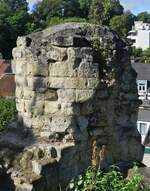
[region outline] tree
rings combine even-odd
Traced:
[[[128,32],[132,29],[132,25],[134,24],[135,17],[132,13],[128,11],[129,12],[125,12],[124,14],[118,16],[114,16],[110,21],[110,24],[109,24],[112,30],[116,31],[120,36],[126,36]]]
[[[39,3],[38,3],[36,8],[34,12],[36,16],[39,20],[47,22],[48,21],[53,17],[66,17],[81,16],[81,13],[80,4],[78,0],[44,0]]]
[[[134,50],[133,48],[133,53],[134,57],[142,57],[143,53],[142,48],[135,48]]]
[[[142,21],[146,23],[150,23],[150,14],[147,12],[142,12],[137,15],[137,19],[138,21]]]
[[[108,24],[110,19],[114,16],[123,14],[123,8],[119,1],[120,0],[92,0],[91,6],[90,7],[89,18],[93,20],[95,23],[100,24],[106,24],[106,25]]]
[[[148,57],[150,57],[150,48],[147,48],[147,49],[143,51],[143,56]]]
[[[82,16],[86,18],[87,16],[88,18],[90,7],[92,0],[79,0],[81,12],[82,12]]]
[[[27,0],[0,0],[0,51],[5,59],[10,59],[11,57],[12,48],[15,47],[16,43],[16,40],[19,35],[23,35],[27,33],[28,33],[28,29],[30,32],[29,24],[31,20],[30,21],[31,18],[28,12],[28,5],[26,1]]]

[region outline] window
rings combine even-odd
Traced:
[[[142,136],[145,135],[146,137],[147,131],[147,124],[145,123],[139,123],[138,128],[139,131]]]
[[[142,83],[140,83],[139,82],[138,87],[139,92],[146,92],[146,84]]]

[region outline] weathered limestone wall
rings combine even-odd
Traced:
[[[44,191],[55,189],[53,185],[65,185],[70,179],[80,173],[91,164],[105,168],[109,165],[136,161],[141,162],[143,155],[143,148],[140,142],[140,136],[136,128],[137,113],[139,104],[136,85],[136,73],[132,68],[129,59],[128,48],[124,42],[106,28],[90,24],[75,24],[71,23],[46,29],[46,30],[24,37],[17,38],[17,47],[13,50],[14,62],[14,68],[16,84],[16,93],[17,109],[19,113],[18,120],[19,126],[29,130],[33,134],[30,137],[30,143],[24,150],[20,160],[28,161],[31,165],[19,164],[21,168],[29,169],[34,174],[32,177],[40,176],[39,181],[42,177],[46,177],[42,183]],[[14,179],[19,191],[24,187],[32,190],[34,179],[30,177],[31,181],[27,181],[28,178],[25,179],[25,174],[22,173],[24,178],[22,182],[17,183],[16,174]],[[43,171],[46,165],[50,167]],[[55,169],[55,174],[49,169]],[[35,153],[38,153],[38,157],[35,157]]]

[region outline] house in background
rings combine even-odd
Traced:
[[[150,100],[150,63],[134,63],[136,62],[132,63],[132,67],[134,68],[137,73],[137,85],[139,97],[139,99],[143,100],[146,99]]]
[[[135,25],[133,26],[131,31],[129,31],[127,38],[131,40],[133,43],[133,45],[132,46],[136,48],[142,48],[144,50],[148,48],[150,48],[150,24],[148,23],[143,23],[143,21],[137,21],[133,24]]]
[[[150,63],[132,63],[132,67],[134,68],[137,73],[137,84],[139,99],[142,100],[142,104],[139,108],[138,116],[137,127],[142,137],[142,143],[144,144],[148,135],[148,134],[150,130]]]
[[[9,60],[5,60],[1,59],[0,62],[0,96],[5,97],[10,97],[15,96],[15,87],[16,87],[13,73],[12,72],[11,61]]]

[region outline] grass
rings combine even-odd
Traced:
[[[5,127],[10,123],[15,121],[16,119],[16,112],[17,114],[16,108],[15,99],[10,98],[6,98],[0,97],[0,130],[4,130]]]

